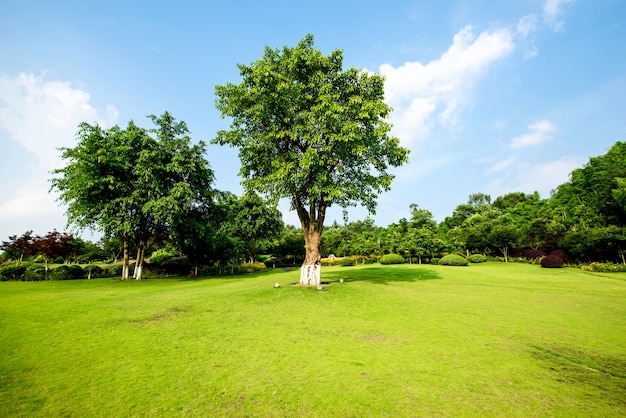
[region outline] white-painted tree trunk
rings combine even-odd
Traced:
[[[308,264],[302,265],[301,269],[300,280],[299,284],[307,286],[317,286],[321,285],[321,265],[316,263],[317,264]]]

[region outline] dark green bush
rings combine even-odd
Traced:
[[[470,256],[468,260],[472,263],[483,263],[487,261],[487,257],[482,254],[474,254]]]
[[[541,266],[544,268],[561,268],[563,265],[563,260],[559,257],[554,255],[550,255],[545,257],[541,260]]]
[[[456,254],[448,254],[440,259],[439,261],[439,265],[454,266],[466,266],[469,264],[467,259],[466,258]]]
[[[106,277],[121,277],[123,266],[122,264],[114,264],[116,265],[109,266],[106,273]],[[131,268],[132,270],[132,265]]]
[[[401,255],[395,254],[386,254],[381,257],[381,258],[379,262],[384,265],[395,264],[402,264],[404,263],[404,259]]]
[[[353,258],[349,257],[344,257],[340,259],[339,264],[339,265],[344,266],[353,266],[355,265],[355,261]]]
[[[440,259],[441,258],[435,257],[433,257],[429,260],[430,264],[438,264],[438,263]]]
[[[102,267],[95,265],[90,265],[92,266],[88,266],[84,267],[87,277],[95,278],[106,277],[108,276],[108,270],[102,268]]]
[[[29,264],[24,273],[24,280],[29,281],[40,281],[45,280],[45,266],[38,264]]]
[[[27,263],[20,263],[13,262],[4,264],[0,268],[0,281],[18,280],[22,280],[26,269],[28,265]]]
[[[51,280],[68,280],[87,279],[87,273],[78,265],[63,265],[53,269],[50,269],[48,273],[48,278]]]

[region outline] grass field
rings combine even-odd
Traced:
[[[299,271],[276,270],[253,275],[206,279],[152,279],[138,282],[109,279],[49,282],[0,282],[0,416],[58,417],[191,416],[331,417],[434,416],[604,417],[626,415],[626,273],[592,274],[573,269],[547,269],[525,264],[488,263],[461,267],[403,265],[391,266],[324,267],[321,280],[328,282],[323,291],[288,285],[298,280]]]

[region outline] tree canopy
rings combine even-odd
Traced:
[[[84,122],[80,124],[77,136],[78,144],[73,148],[62,148],[62,158],[68,161],[66,166],[53,172],[52,187],[60,192],[59,200],[67,205],[68,223],[80,228],[89,228],[98,230],[109,236],[118,235],[123,239],[125,248],[123,277],[128,278],[128,252],[129,242],[133,242],[138,249],[135,270],[135,278],[141,278],[141,270],[146,246],[153,240],[172,238],[182,240],[181,227],[188,233],[195,230],[189,227],[194,221],[205,222],[209,216],[213,195],[213,173],[204,157],[206,146],[202,141],[192,146],[186,122],[176,120],[168,111],[161,116],[149,115],[156,128],[147,130],[130,121],[125,130],[117,126],[107,129]]]
[[[296,47],[277,49],[266,48],[261,58],[249,65],[238,65],[242,81],[238,84],[229,83],[215,88],[217,108],[221,111],[221,115],[232,119],[230,129],[218,131],[214,143],[238,147],[244,188],[267,194],[273,201],[287,197],[298,215],[305,238],[306,250],[305,265],[315,265],[319,259],[319,244],[327,209],[334,204],[344,207],[360,204],[374,213],[378,194],[389,189],[394,175],[388,170],[407,162],[408,150],[401,147],[398,139],[388,135],[391,127],[387,120],[391,109],[384,101],[384,77],[353,68],[342,70],[342,51],[336,50],[325,56],[314,47],[313,35],[307,35]]]

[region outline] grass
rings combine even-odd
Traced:
[[[112,279],[50,282],[0,282],[0,416],[50,417],[55,416],[259,416],[269,417],[462,416],[542,416],[561,417],[618,416],[626,414],[626,273],[597,275],[573,269],[548,269],[522,264],[485,263],[461,267],[403,265],[387,266],[324,267],[323,271],[324,291],[288,285],[298,279],[299,271],[275,271],[245,276],[210,279],[153,279],[137,282]]]

